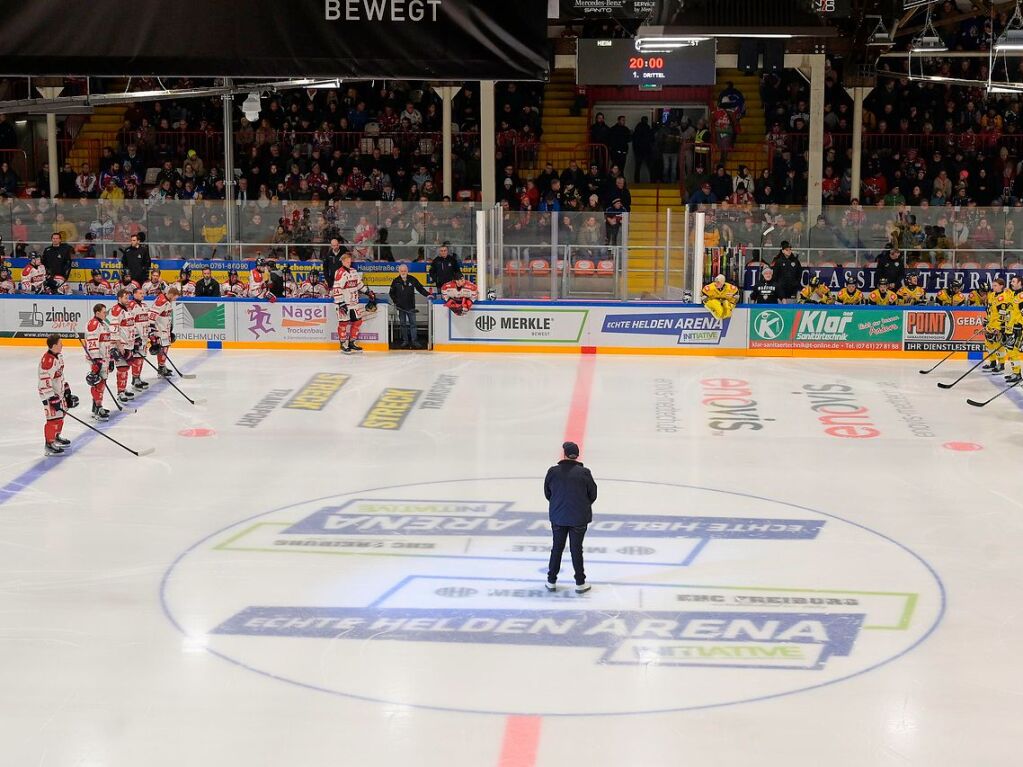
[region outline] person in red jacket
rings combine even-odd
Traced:
[[[472,307],[474,302],[478,300],[478,288],[474,283],[467,281],[460,272],[456,272],[454,280],[444,284],[441,291],[447,307],[456,315],[461,315],[469,311]]]
[[[44,428],[45,451],[47,455],[61,455],[72,442],[62,437],[62,432],[65,409],[72,409],[79,404],[78,398],[72,394],[70,387],[64,379],[64,368],[62,340],[57,334],[52,334],[46,338],[47,348],[40,361],[38,369],[38,392],[43,404],[46,421]]]

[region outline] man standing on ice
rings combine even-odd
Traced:
[[[553,534],[553,542],[546,585],[547,590],[554,591],[566,542],[569,539],[577,593],[584,593],[590,589],[585,577],[583,557],[583,541],[588,525],[592,520],[592,505],[597,497],[597,487],[590,470],[578,461],[579,447],[575,442],[565,442],[563,446],[564,458],[548,470],[544,483],[544,493],[549,503],[549,513]]]

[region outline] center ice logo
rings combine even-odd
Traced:
[[[812,510],[739,493],[676,485],[606,480],[584,545],[593,591],[581,597],[569,588],[550,593],[542,585],[550,543],[550,530],[536,478],[438,482],[318,500],[279,509],[218,532],[191,549],[168,571],[162,592],[168,615],[186,633],[187,641],[273,678],[361,699],[471,711],[542,714],[600,714],[701,708],[784,694],[842,679],[885,664],[915,646],[933,630],[943,610],[942,588],[926,564],[902,546],[859,525]],[[398,686],[381,683],[381,669],[415,682]],[[644,684],[634,684],[640,667]]]

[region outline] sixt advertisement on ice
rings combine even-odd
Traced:
[[[883,351],[902,350],[903,311],[899,309],[876,309],[825,307],[813,309],[798,307],[778,307],[769,309],[755,308],[750,310],[749,325],[749,348]]]

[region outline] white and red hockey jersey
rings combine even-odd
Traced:
[[[270,283],[269,275],[264,273],[258,268],[251,270],[250,277],[250,281],[248,284],[249,297],[261,299],[267,298],[269,293]]]
[[[121,290],[126,290],[130,295],[136,288],[140,287],[138,282],[132,279],[126,282],[119,280],[112,284],[112,294],[114,295]]]
[[[63,399],[65,387],[64,374],[64,361],[61,355],[52,353],[48,348],[40,360],[38,371],[38,388],[40,399],[44,402],[54,396]]]
[[[460,288],[454,280],[443,285],[441,292],[446,304],[449,308],[459,307],[464,310],[471,308],[472,304],[478,300],[478,288],[474,283],[464,280]]]
[[[221,296],[228,298],[237,298],[248,297],[249,293],[248,284],[237,280],[233,283],[229,280],[221,284]]]
[[[131,314],[134,333],[133,345],[137,345],[140,341],[143,345],[147,337],[151,324],[151,314],[150,310],[143,302],[132,299],[128,305],[129,310]]]
[[[95,362],[104,363],[109,360],[110,340],[110,331],[106,321],[94,316],[87,323],[85,335],[85,352],[88,359]]]
[[[133,348],[135,339],[134,320],[134,310],[118,302],[114,304],[109,313],[110,338],[112,346],[122,359],[126,359],[128,354]]]
[[[26,293],[42,293],[46,277],[46,272],[45,267],[40,264],[34,266],[30,263],[24,267],[21,277],[21,292]]]
[[[52,278],[52,284],[44,283],[44,292],[51,295],[71,295],[71,290],[70,285],[63,276],[57,275]]]
[[[98,282],[94,279],[86,283],[85,284],[85,292],[89,295],[112,295],[113,291],[111,285],[106,279],[100,278]]]
[[[0,295],[5,294],[13,294],[16,290],[14,281],[10,278],[0,280]]]
[[[343,306],[360,312],[359,293],[369,293],[369,289],[364,284],[361,274],[353,267],[347,268],[343,266],[335,272],[331,294],[334,304],[339,307]]]
[[[167,288],[167,283],[161,279],[154,281],[151,279],[145,282],[142,287],[146,298],[151,298],[156,296],[165,292]]]
[[[160,344],[167,347],[170,343],[170,336],[173,324],[173,304],[164,293],[157,297],[150,310],[150,317]]]
[[[169,287],[177,288],[179,296],[184,297],[195,297],[195,283],[189,280],[183,282],[179,280],[171,284]]]
[[[327,287],[325,283],[318,281],[314,283],[306,279],[299,285],[298,294],[298,298],[319,299],[323,299],[327,297]]]

